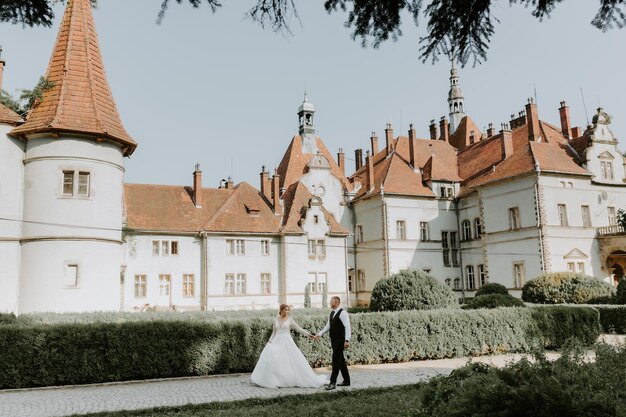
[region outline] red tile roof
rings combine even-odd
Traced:
[[[292,140],[285,153],[277,169],[277,171],[280,176],[280,188],[287,188],[291,185],[299,181],[303,174],[308,171],[307,165],[311,159],[316,155],[314,154],[304,153],[302,149],[302,136],[296,135]],[[346,189],[351,189],[351,185],[324,144],[321,138],[317,137],[316,141],[320,154],[324,156],[328,161],[331,168],[331,173],[341,181]]]
[[[194,233],[202,231],[233,233],[241,232],[252,233],[278,233],[280,225],[280,217],[274,214],[266,199],[253,187],[246,183],[241,183],[231,189],[201,189],[201,208],[196,208],[192,198],[192,187],[162,185],[124,184],[124,201],[128,228],[135,230]],[[258,208],[258,215],[252,214],[246,209],[246,206]]]
[[[124,129],[119,115],[106,77],[97,37],[90,0],[68,0],[67,5],[47,71],[46,77],[54,86],[43,93],[42,100],[31,109],[25,123],[10,133],[19,137],[35,133],[49,133],[60,132],[92,135],[98,138],[107,139],[119,144],[122,148],[126,156],[131,155],[137,145]]]
[[[0,123],[4,123],[16,125],[22,122],[22,118],[15,112],[2,104],[0,104]]]
[[[470,145],[470,136],[473,131],[474,133],[474,139],[477,143],[481,138],[481,131],[478,127],[469,116],[466,116],[461,119],[461,121],[455,132],[450,135],[449,143],[457,149],[461,149],[469,145]]]

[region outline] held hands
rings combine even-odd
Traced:
[[[310,335],[309,338],[311,340],[316,340],[316,341],[320,339],[320,336],[316,335]]]
[[[347,339],[344,343],[344,349],[348,349],[349,347],[349,342]]]

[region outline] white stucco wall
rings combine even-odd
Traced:
[[[0,294],[0,312],[17,312],[19,291],[18,279],[20,272],[20,258],[21,252],[19,240],[22,226],[23,176],[24,167],[22,162],[24,155],[24,143],[7,135],[14,126],[0,124],[0,248]]]

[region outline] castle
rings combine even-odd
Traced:
[[[547,271],[577,271],[612,282],[626,269],[626,235],[617,220],[618,209],[626,206],[625,160],[610,129],[611,117],[600,108],[585,130],[571,125],[568,106],[562,101],[559,108],[560,128],[541,120],[532,100],[497,131],[492,125],[483,133],[468,115],[456,67],[450,71],[449,116],[431,122],[429,138],[419,138],[413,125],[406,135],[395,135],[389,123],[381,142],[373,132],[366,153],[357,148],[355,170],[348,172],[343,149],[333,156],[315,130],[315,107],[306,97],[297,112],[299,128],[274,172],[261,168],[259,189],[245,182],[235,185],[229,177],[217,188],[203,188],[201,167],[196,166],[190,186],[124,184],[124,161],[138,146],[125,130],[107,82],[89,0],[68,0],[46,76],[52,84],[24,119],[0,104],[0,306],[0,310],[21,313],[40,311],[131,311],[149,307],[183,310],[210,310],[272,308],[283,302],[301,307],[308,296],[314,306],[323,305],[328,297],[338,294],[351,305],[366,305],[375,282],[401,270],[419,267],[450,285],[460,297],[469,297],[485,282],[501,283],[517,296],[525,281]]]

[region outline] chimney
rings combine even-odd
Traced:
[[[201,193],[201,184],[202,172],[199,167],[200,166],[198,162],[195,166],[195,170],[193,174],[193,197],[194,203],[196,208],[202,208]]]
[[[370,139],[371,141],[371,153],[372,155],[376,155],[378,152],[378,137],[377,137],[375,132],[373,131],[372,130]]]
[[[559,110],[561,125],[561,130],[564,136],[569,139],[571,138],[570,121],[569,107],[567,106],[565,101],[561,101]]]
[[[342,148],[339,148],[339,150],[337,156],[338,161],[338,165],[343,175],[345,176],[345,156],[344,152]]]
[[[272,178],[272,202],[275,215],[282,215],[282,208],[280,204],[280,196],[279,181],[280,177],[276,170]]]
[[[507,124],[503,123],[501,127],[500,134],[502,138],[501,145],[501,151],[502,159],[506,159],[512,155],[513,151],[512,136],[512,132]]]
[[[226,189],[232,189],[233,187],[233,181],[231,176],[228,176],[225,186]]]
[[[416,150],[415,149],[415,145],[414,141],[416,140],[416,130],[413,126],[413,124],[410,124],[410,127],[408,132],[409,138],[409,148],[410,164],[415,170],[415,154]]]
[[[358,171],[363,165],[362,153],[362,149],[356,149],[355,152],[355,170]]]
[[[487,131],[487,137],[491,137],[495,135],[495,128],[493,127],[493,123],[489,123]]]
[[[387,123],[386,126],[385,132],[387,153],[391,152],[393,141],[393,130],[391,124],[392,123]]]
[[[436,123],[434,119],[433,118],[430,122],[429,128],[430,132],[430,139],[433,140],[437,140],[438,132]]]
[[[582,130],[580,127],[576,126],[576,127],[571,128],[571,132],[572,138],[577,138],[581,136],[582,134]]]
[[[441,134],[440,139],[446,142],[450,141],[449,140],[449,124],[447,119],[444,115],[440,120],[439,126]]]
[[[271,181],[269,177],[269,172],[267,171],[265,166],[262,166],[262,171],[260,174],[260,184],[261,192],[267,199],[271,201]]]
[[[528,126],[528,137],[529,141],[537,141],[541,139],[540,134],[540,128],[538,115],[537,106],[532,98],[528,98],[528,104],[526,104],[526,114]]]
[[[366,154],[367,174],[367,191],[371,191],[374,187],[374,169],[373,156],[370,156],[370,154],[368,150]]]

